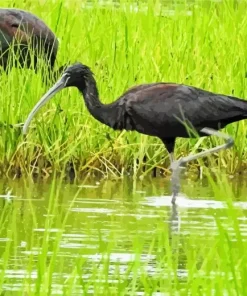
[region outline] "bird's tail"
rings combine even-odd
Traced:
[[[229,107],[228,114],[229,115],[227,115],[229,119],[233,116],[236,121],[247,118],[247,100],[244,99],[231,96],[228,96],[229,99],[231,99],[231,103],[233,104],[230,109]]]

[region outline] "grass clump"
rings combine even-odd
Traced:
[[[168,81],[192,85],[216,92],[246,98],[246,47],[247,17],[245,13],[247,6],[246,2],[227,1],[219,2],[184,2],[176,5],[157,2],[140,3],[124,2],[104,6],[97,2],[83,3],[78,6],[78,1],[61,1],[21,2],[15,1],[14,6],[31,11],[43,19],[60,40],[56,68],[68,62],[80,61],[90,66],[95,74],[101,98],[104,103],[108,103],[116,99],[127,88],[137,84],[158,81]],[[169,162],[167,153],[159,139],[149,137],[133,132],[116,132],[96,121],[87,110],[77,89],[65,89],[45,106],[32,123],[27,138],[24,140],[18,129],[12,129],[3,125],[22,122],[40,97],[44,94],[48,87],[43,84],[42,71],[35,72],[25,69],[14,69],[7,75],[1,72],[0,99],[0,117],[3,124],[0,130],[0,170],[2,174],[12,175],[41,175],[46,177],[55,172],[60,173],[66,169],[79,178],[87,173],[98,174],[102,176],[121,176],[127,173],[136,174],[149,174],[153,168],[167,168]],[[221,167],[231,174],[244,169],[246,163],[246,122],[229,125],[225,130],[235,138],[235,145],[233,149],[219,153],[215,158],[211,158],[210,167]],[[189,154],[198,143],[202,149],[219,144],[219,140],[214,138],[188,140],[178,139],[175,152],[177,157]],[[10,6],[9,2],[4,0],[3,6]],[[146,155],[145,173],[143,159]]]

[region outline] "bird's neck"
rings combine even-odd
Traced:
[[[92,116],[99,121],[109,126],[111,126],[110,120],[112,111],[111,104],[107,105],[104,104],[100,101],[97,87],[96,82],[93,76],[92,75],[89,79],[85,81],[85,85],[81,86],[83,85],[78,86],[78,87],[84,98],[85,103],[87,108]]]

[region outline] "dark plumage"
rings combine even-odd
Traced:
[[[0,65],[4,70],[8,70],[8,67],[17,66],[31,68],[32,64],[32,57],[33,55],[34,69],[37,70],[37,57],[42,56],[51,72],[53,70],[58,48],[58,41],[55,35],[47,25],[40,19],[32,13],[20,9],[8,8],[0,8]],[[11,46],[14,50],[14,52],[19,57],[18,61],[10,61],[11,56],[10,51]],[[62,66],[58,72],[60,72],[65,68]],[[31,44],[31,48],[27,46]]]
[[[146,135],[155,136],[162,140],[171,157],[171,161],[173,161],[172,154],[174,150],[175,141],[177,137],[189,138],[196,136],[188,131],[187,127],[191,128],[198,133],[199,136],[206,136],[213,134],[225,138],[222,134],[215,132],[230,123],[247,118],[247,101],[230,96],[218,94],[190,86],[180,84],[163,82],[139,85],[132,88],[127,91],[115,101],[109,104],[102,104],[99,99],[98,89],[92,72],[89,67],[80,63],[76,63],[66,69],[61,78],[42,98],[36,105],[30,113],[23,127],[23,131],[25,134],[31,120],[40,107],[60,90],[66,87],[77,87],[82,94],[87,107],[89,111],[96,119],[114,129],[115,130],[134,130]],[[220,149],[228,147],[232,145],[234,141],[230,140],[224,147],[220,145]]]

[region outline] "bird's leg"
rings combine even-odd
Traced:
[[[171,164],[172,174],[171,180],[172,188],[172,204],[174,205],[176,200],[176,196],[178,195],[180,188],[180,176],[181,168],[180,166],[183,162],[183,158],[177,161],[173,161]]]
[[[173,163],[175,159],[174,156],[174,152],[170,152],[169,154],[170,164],[172,164]]]
[[[209,128],[203,128],[200,132],[204,133],[208,135],[213,135],[223,139],[227,142],[226,143],[215,147],[199,153],[185,157],[181,159],[183,161],[180,163],[186,163],[192,160],[217,152],[221,150],[229,148],[234,145],[234,140],[228,135],[213,129]]]
[[[180,178],[179,178],[181,167],[180,169],[180,165],[185,164],[190,161],[219,151],[223,149],[225,149],[229,148],[234,145],[234,140],[228,135],[210,128],[204,128],[199,132],[201,132],[207,135],[214,135],[220,138],[223,138],[226,142],[226,143],[215,147],[205,151],[198,153],[194,155],[190,155],[186,157],[182,158],[177,161],[173,161],[171,165],[172,171],[172,181],[171,179],[172,185],[172,192],[173,190],[172,202],[174,205],[176,198],[177,194],[179,193],[180,185]]]
[[[175,138],[161,138],[161,139],[163,142],[169,154],[170,165],[168,169],[172,168],[171,167],[171,165],[174,161],[174,152],[175,142]]]
[[[172,163],[175,162],[174,152],[170,152],[169,154],[170,166],[168,168],[169,170],[172,169]]]

